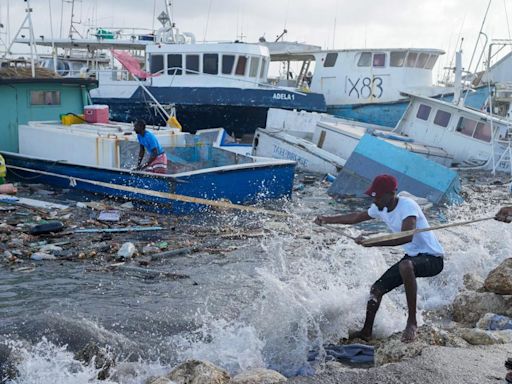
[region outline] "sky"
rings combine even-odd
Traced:
[[[194,33],[198,41],[207,40],[232,41],[239,38],[252,43],[262,36],[271,42],[286,28],[285,40],[308,43],[330,49],[357,48],[438,48],[448,52],[439,61],[436,71],[439,78],[443,68],[452,65],[455,48],[462,46],[463,54],[463,66],[467,69],[473,53],[489,0],[174,0],[172,4],[173,20],[181,30]],[[79,32],[83,33],[92,25],[115,29],[124,28],[158,28],[159,22],[154,19],[165,7],[164,0],[75,0],[75,18]],[[33,11],[32,18],[36,37],[42,35],[50,37],[52,23],[54,37],[69,32],[71,0],[30,0]],[[512,0],[492,0],[483,30],[490,39],[511,39]],[[25,2],[21,0],[0,0],[0,21],[4,26],[0,31],[0,37],[4,42],[13,37],[25,18]],[[509,52],[512,48],[508,46],[501,53]],[[481,47],[472,63],[477,61]],[[61,13],[63,22],[61,28]]]

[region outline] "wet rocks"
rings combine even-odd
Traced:
[[[493,313],[507,315],[512,311],[512,296],[504,296],[489,292],[480,292],[466,291],[457,295],[452,305],[452,314],[455,321],[469,325],[474,326],[479,319],[487,313]]]
[[[457,335],[472,345],[484,345],[503,344],[512,342],[512,331],[487,331],[482,329],[474,328],[459,328],[455,330]]]
[[[490,272],[485,280],[484,286],[488,291],[496,293],[502,295],[512,295],[512,258],[508,258],[502,262],[499,266]]]
[[[463,276],[463,283],[466,290],[473,291],[481,291],[484,285],[484,279],[483,279],[479,276],[473,273],[468,273]]]
[[[459,337],[448,332],[431,326],[424,325],[418,328],[415,341],[408,343],[401,342],[402,332],[396,333],[378,344],[375,349],[375,365],[378,366],[390,363],[397,362],[420,355],[424,348],[431,346],[465,347],[469,344]]]
[[[477,322],[476,327],[481,329],[488,330],[512,330],[512,319],[506,316],[499,315],[491,313],[487,313]]]
[[[98,373],[97,378],[100,380],[104,380],[108,378],[110,373],[110,368],[115,365],[115,359],[111,355],[105,348],[100,348],[95,342],[90,342],[82,349],[75,354],[75,359],[84,362],[85,365],[89,365],[94,364],[95,368],[100,370]]]
[[[275,384],[287,382],[287,378],[282,375],[278,372],[272,370],[261,368],[257,368],[241,373],[237,375],[229,381],[229,384]]]
[[[230,379],[228,372],[222,369],[217,367],[211,363],[206,361],[192,360],[188,360],[174,369],[174,370],[166,376],[177,384],[227,384]]]

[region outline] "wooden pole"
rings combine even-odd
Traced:
[[[423,232],[426,232],[441,229],[469,224],[482,221],[494,219],[496,216],[491,216],[489,217],[485,217],[462,222],[453,223],[412,230],[399,232],[395,233],[387,234],[377,236],[366,239],[361,243],[364,246],[373,245],[380,242],[385,241],[400,239]]]

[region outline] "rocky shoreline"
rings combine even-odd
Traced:
[[[402,343],[400,333],[396,333],[375,343],[375,367],[368,369],[360,369],[350,368],[338,362],[327,362],[315,376],[287,379],[277,372],[265,369],[251,370],[232,377],[225,371],[207,362],[191,360],[184,363],[164,376],[148,379],[145,384],[185,383],[208,384],[274,384],[287,382],[299,384],[355,383],[418,383],[475,384],[503,382],[506,374],[504,363],[512,353],[512,317],[512,285],[512,257],[505,260],[488,274],[484,282],[469,274],[464,277],[465,289],[455,299],[451,307],[447,309],[454,321],[437,325],[423,325],[418,330],[416,340],[411,343]]]
[[[203,384],[216,383],[247,384],[288,382],[309,384],[332,383],[486,383],[505,382],[505,360],[512,355],[512,258],[508,258],[490,272],[485,280],[471,274],[464,275],[464,288],[455,298],[452,304],[425,315],[425,325],[419,328],[417,340],[409,345],[400,341],[400,332],[375,343],[375,367],[367,369],[351,368],[338,362],[328,362],[321,365],[314,376],[286,378],[277,372],[265,369],[257,369],[232,375],[208,362],[187,361],[162,376],[140,381],[146,384],[187,383]],[[37,208],[20,205],[1,205],[3,216],[0,225],[0,261],[3,266],[17,272],[30,273],[46,262],[64,262],[87,263],[87,269],[107,273],[122,269],[125,274],[141,274],[176,279],[189,278],[165,269],[157,262],[178,252],[228,254],[252,239],[260,238],[269,231],[285,230],[282,223],[264,222],[252,222],[241,230],[202,223],[198,225],[190,218],[180,218],[178,226],[176,218],[137,211],[128,205],[107,201],[78,203],[68,208]],[[102,347],[88,345],[74,357],[86,365],[94,364],[98,373],[95,379],[122,382],[117,373],[122,364],[116,365],[116,357]],[[50,201],[59,192],[36,186],[19,186],[23,195]],[[39,235],[30,234],[30,228],[36,224],[57,220],[65,226],[62,232]],[[167,231],[154,233],[144,232],[109,233],[110,229],[121,226],[126,228],[160,226]],[[100,213],[116,211],[120,218],[113,222],[100,220]],[[16,375],[15,363],[9,367],[0,365],[0,373],[5,374],[8,367],[13,379]],[[5,360],[0,347],[0,363],[9,360],[8,351]],[[77,234],[77,229],[87,229],[95,232]]]

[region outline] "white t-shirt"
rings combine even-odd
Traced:
[[[429,227],[428,221],[418,204],[412,199],[405,197],[399,197],[397,206],[389,213],[386,206],[381,212],[376,205],[372,204],[368,211],[368,215],[373,218],[379,218],[384,221],[392,232],[400,232],[402,227],[402,223],[405,218],[412,216],[416,217],[416,228],[420,229]],[[416,256],[420,253],[427,253],[436,256],[444,256],[444,251],[433,232],[429,231],[415,234],[411,242],[401,245],[408,256]]]

